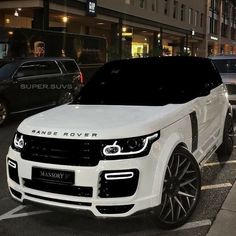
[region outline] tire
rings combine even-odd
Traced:
[[[174,151],[169,161],[165,176],[164,185],[163,183],[162,200],[161,204],[158,208],[157,213],[157,222],[160,228],[169,229],[175,228],[180,226],[184,224],[189,218],[192,214],[199,200],[201,189],[201,177],[199,165],[191,153],[185,148],[179,145]]]
[[[70,103],[74,101],[74,97],[72,93],[68,91],[62,93],[61,94],[58,99],[57,104],[57,105],[61,105]]]
[[[219,147],[216,152],[217,153],[219,158],[221,159],[225,158],[229,158],[233,151],[234,141],[234,135],[233,118],[231,113],[229,111],[226,116],[225,121],[223,135],[223,139],[222,143]]]
[[[0,99],[0,126],[4,124],[6,121],[8,117],[8,110],[6,102],[4,100]]]

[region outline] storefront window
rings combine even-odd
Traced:
[[[149,45],[150,44],[146,43],[133,42],[132,45],[132,56],[133,58],[146,57],[149,55]]]

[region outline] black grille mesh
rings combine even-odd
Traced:
[[[76,140],[66,139],[44,138],[24,135],[25,145],[24,149],[21,153],[21,157],[26,160],[46,163],[63,165],[82,166],[96,166],[101,158],[102,160],[101,153],[101,141],[97,140]]]

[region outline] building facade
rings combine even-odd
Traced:
[[[236,1],[222,0],[208,0],[207,5],[208,13],[206,21],[207,25],[207,40],[206,40],[208,51],[207,50],[208,55],[225,54],[236,54]]]
[[[0,27],[34,28],[44,30],[53,30],[100,36],[107,38],[107,53],[109,58],[122,58],[139,57],[157,55],[184,55],[205,56],[222,53],[229,54],[236,53],[236,43],[235,39],[236,27],[236,12],[233,1],[221,0],[128,0],[69,0],[65,1],[57,0],[9,0],[0,2]]]

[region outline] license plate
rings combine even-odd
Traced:
[[[35,180],[39,180],[43,181],[56,183],[61,184],[70,184],[70,185],[74,184],[75,175],[74,172],[69,171],[57,170],[49,169],[45,169],[33,167],[32,170],[32,179]]]

